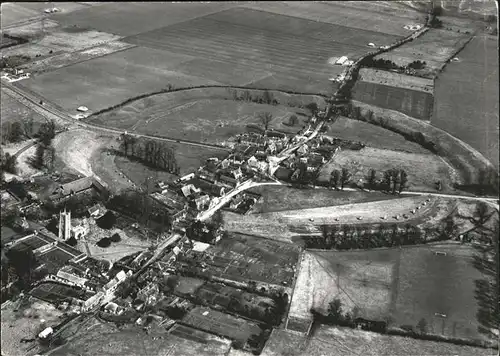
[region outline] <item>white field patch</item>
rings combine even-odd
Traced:
[[[92,176],[91,158],[95,151],[99,149],[102,143],[98,139],[96,133],[83,130],[75,130],[63,132],[54,138],[53,143],[56,153],[66,165],[82,174],[86,176]]]
[[[381,201],[326,207],[287,211],[276,212],[271,214],[286,224],[295,225],[308,225],[312,218],[315,225],[328,224],[358,223],[378,223],[386,221],[398,222],[394,217],[399,215],[399,221],[404,221],[402,214],[406,214],[413,218],[425,216],[431,212],[437,199],[434,198],[424,206],[421,204],[426,201],[426,197],[414,196],[404,198]],[[411,210],[416,209],[419,205],[420,207],[415,214],[411,214]],[[382,221],[381,217],[388,218]],[[261,214],[265,216],[270,214]]]

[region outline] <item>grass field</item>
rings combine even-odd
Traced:
[[[474,251],[472,247],[452,244],[432,244],[425,246],[414,246],[401,249],[389,249],[339,252],[327,251],[309,251],[304,255],[297,281],[297,286],[291,304],[290,315],[305,318],[309,318],[308,311],[312,306],[324,312],[335,297],[341,299],[345,312],[358,307],[359,316],[373,320],[384,320],[389,322],[389,327],[411,326],[416,330],[417,323],[422,319],[426,320],[428,333],[452,337],[470,339],[488,339],[478,331],[481,324],[478,314],[482,297],[477,294],[476,282],[487,278],[472,264]],[[434,251],[445,252],[447,255],[436,255]],[[434,313],[445,314],[444,319]]]
[[[330,162],[323,166],[320,176],[320,180],[329,180],[331,171],[345,167],[351,170],[353,183],[362,178],[366,183],[366,177],[371,169],[375,169],[378,173],[380,179],[382,179],[382,172],[392,168],[403,169],[408,173],[408,190],[429,191],[435,191],[435,181],[442,180],[443,189],[452,187],[452,174],[450,166],[443,161],[440,157],[430,154],[420,154],[392,151],[367,147],[357,151],[345,150],[338,152]]]
[[[384,84],[379,84],[371,82],[357,81],[354,87],[353,97],[355,100],[385,108],[400,111],[410,116],[424,120],[430,120],[432,112],[433,100],[433,96],[429,93],[406,88],[396,87]]]
[[[206,161],[208,158],[215,157],[223,158],[227,156],[228,152],[224,150],[213,149],[188,145],[178,144],[173,144],[171,145],[175,150],[175,156],[180,169],[180,175],[182,175],[197,171]],[[164,181],[169,181],[177,179],[178,177],[174,175],[148,167],[137,161],[133,161],[125,157],[120,156],[116,156],[115,161],[116,167],[137,186],[143,186],[146,178],[152,176]]]
[[[40,127],[42,123],[46,122],[45,118],[28,107],[24,105],[12,97],[7,94],[6,91],[2,90],[1,100],[0,105],[1,110],[0,114],[2,119],[2,124],[17,122],[23,123],[29,118],[33,118],[33,128],[32,132],[36,133]]]
[[[469,144],[478,150],[498,168],[499,155],[498,150],[499,133],[498,74],[498,64],[497,41],[494,37],[480,36],[474,38],[459,54],[460,61],[448,64],[436,80],[434,112],[432,124],[446,131]]]
[[[264,186],[251,189],[250,191],[254,192],[263,196],[263,199],[254,206],[252,213],[258,214],[259,213],[273,212],[287,210],[315,208],[365,202],[391,199],[395,197],[381,193],[375,193],[338,191],[322,189],[321,190],[307,189],[299,189],[283,186]]]
[[[443,29],[431,29],[418,38],[403,45],[391,51],[375,57],[375,59],[381,58],[390,60],[400,66],[406,65],[416,60],[424,61],[427,63],[424,69],[418,71],[422,74],[432,78],[437,74],[442,66],[470,39],[471,35],[460,32],[456,32]]]
[[[199,355],[216,356],[227,353],[230,346],[228,341],[210,334],[188,328],[175,334],[166,333],[164,329],[153,329],[147,334],[141,329],[132,326],[120,329],[110,323],[104,323],[92,318],[71,340],[61,347],[55,349],[47,354],[51,356],[79,356],[105,355],[109,356],[118,355],[130,356],[135,355],[154,355],[167,354],[184,356]]]
[[[227,84],[240,85],[249,84],[262,86],[259,82],[277,74],[278,81],[266,80],[270,89],[284,89],[282,84],[286,85],[283,75],[289,76],[292,81],[301,80],[303,84],[301,92],[331,93],[330,83],[325,79],[342,70],[339,66],[334,67],[328,64],[329,57],[346,55],[355,59],[368,50],[364,43],[365,39],[374,38],[385,38],[389,36],[374,32],[369,34],[348,28],[298,18],[241,8],[235,8],[126,38],[125,41],[144,47],[165,50],[192,56],[198,59],[180,65],[177,69],[185,73],[193,73],[198,76],[204,76]],[[240,75],[252,73],[251,78]],[[229,77],[226,73],[233,73]],[[275,86],[269,86],[274,82]]]
[[[1,15],[2,27],[12,25],[18,22],[21,22],[35,17],[40,14],[36,11],[24,8],[21,4],[9,3],[2,3],[1,8]]]
[[[134,96],[159,90],[164,88],[171,84],[177,87],[212,84],[218,84],[216,82],[181,73],[175,70],[175,65],[191,58],[178,54],[146,48],[132,48],[127,50],[72,65],[19,82],[23,86],[36,92],[49,101],[53,102],[66,110],[76,112],[77,107],[83,105],[94,111],[118,104]]]
[[[98,124],[144,134],[150,134],[180,139],[188,139],[193,141],[213,143],[221,143],[237,134],[246,132],[246,125],[251,123],[262,126],[258,115],[262,112],[269,112],[274,116],[269,128],[296,133],[304,125],[307,118],[310,114],[308,110],[288,106],[289,104],[298,105],[305,105],[311,102],[317,102],[321,108],[324,104],[324,99],[318,96],[294,95],[272,92],[273,97],[283,105],[275,105],[261,104],[234,100],[232,94],[237,89],[215,88],[203,88],[186,90],[150,96],[146,98],[137,100],[116,109],[89,118],[90,121]],[[290,116],[298,113],[305,115],[296,115],[299,119],[299,123],[293,127],[286,126],[282,122],[288,122]],[[249,90],[250,95],[255,98],[262,97],[263,92],[258,90]],[[244,90],[237,90],[239,96],[243,95]]]
[[[385,355],[397,356],[402,355],[431,355],[492,356],[498,352],[492,349],[486,349],[452,344],[444,342],[428,341],[398,336],[384,335],[366,331],[326,326],[321,326],[315,335],[308,344],[303,353],[312,356],[327,356],[360,355],[374,356]],[[290,352],[289,356],[298,356],[302,353]],[[280,355],[279,353],[269,353],[265,356],[275,356]]]
[[[384,128],[364,122],[343,117],[339,117],[333,124],[330,124],[326,135],[348,140],[364,142],[368,146],[374,148],[388,150],[400,151],[419,154],[429,154],[430,152],[418,144],[407,140],[402,136]]]

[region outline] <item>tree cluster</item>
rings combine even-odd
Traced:
[[[322,226],[322,236],[312,237],[305,238],[305,248],[346,250],[355,249],[366,249],[420,244],[425,242],[425,238],[421,230],[414,226],[407,224],[401,228],[395,224],[389,227],[387,226],[381,226],[374,232],[365,228],[358,228],[357,226],[345,225],[341,225]]]
[[[232,90],[233,100],[237,101],[241,101],[252,102],[262,104],[277,105],[280,103],[275,99],[273,94],[269,90],[265,90],[261,95],[257,94],[252,95],[248,89],[240,93],[238,90]]]
[[[5,153],[4,155],[3,148],[0,152],[0,156],[1,160],[0,164],[1,176],[1,184],[3,185],[5,182],[5,172],[11,173],[12,174],[16,174],[17,170],[17,158],[9,153]]]
[[[393,168],[384,172],[383,179],[383,185],[386,190],[392,192],[392,194],[400,193],[404,190],[407,185],[408,181],[408,176],[406,171]]]
[[[137,138],[133,136],[124,134],[121,141],[120,150],[123,155],[127,157],[136,159],[151,167],[161,169],[173,174],[179,174],[180,170],[175,154],[175,148],[169,146],[164,142],[159,142],[155,140],[143,138]]]
[[[335,169],[331,172],[330,177],[329,183],[329,187],[333,188],[337,190],[343,190],[345,186],[351,182],[352,176],[351,172],[347,168],[343,168],[340,170]]]
[[[21,123],[16,121],[17,122],[6,122],[2,124],[2,141],[5,142],[20,142],[23,138],[24,132]]]

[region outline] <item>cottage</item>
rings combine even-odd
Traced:
[[[197,208],[197,210],[202,210],[209,204],[210,200],[210,196],[208,195],[203,195],[195,199],[195,203]]]
[[[239,166],[238,169],[232,171],[232,173],[234,177],[236,180],[240,180],[243,176],[242,172]]]
[[[106,214],[107,210],[102,204],[97,204],[88,209],[89,216],[95,219],[99,219],[101,217]]]

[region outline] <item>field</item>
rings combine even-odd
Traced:
[[[355,100],[385,108],[400,111],[410,116],[423,120],[430,120],[432,112],[433,101],[433,97],[430,93],[387,85],[361,81],[357,81],[353,90],[353,97]]]
[[[376,192],[371,193],[359,192],[326,190],[326,189],[317,190],[313,189],[298,189],[285,186],[263,186],[250,189],[249,191],[262,195],[262,200],[255,204],[252,213],[255,214],[288,210],[315,208],[333,206],[356,203],[393,199],[394,196]]]
[[[337,137],[342,139],[362,142],[368,146],[374,148],[387,150],[400,151],[419,154],[429,154],[430,152],[418,144],[407,140],[402,136],[384,128],[364,122],[343,117],[339,117],[334,123],[330,125],[326,135]]]
[[[205,164],[207,159],[212,157],[227,158],[228,152],[220,149],[213,149],[205,147],[201,147],[182,144],[172,144],[171,146],[175,148],[175,156],[180,169],[180,176],[197,171],[199,167]],[[154,177],[158,176],[158,180],[169,181],[177,179],[178,177],[171,174],[150,168],[137,161],[132,161],[126,157],[116,156],[115,161],[117,168],[137,186],[143,186],[146,178],[150,176]]]
[[[20,122],[22,124],[27,121],[25,120],[31,117],[33,120],[33,127],[32,132],[36,133],[40,127],[42,123],[46,122],[45,118],[28,107],[24,105],[11,96],[9,96],[7,91],[2,89],[1,101],[0,105],[1,111],[2,123],[4,124],[16,122]]]
[[[62,313],[50,304],[30,297],[27,302],[23,302],[20,307],[16,307],[18,301],[6,307],[2,306],[1,317],[1,332],[2,355],[7,356],[16,356],[27,353],[29,349],[37,343],[36,338],[37,334],[44,329],[41,321],[44,320],[47,326],[55,326],[61,322]],[[20,341],[24,339],[33,341],[25,343]]]
[[[296,246],[282,243],[253,236],[238,234],[230,234],[228,238],[224,238],[216,245],[211,247],[204,252],[205,255],[214,256],[213,261],[217,263],[210,267],[211,272],[219,271],[220,277],[245,282],[243,281],[252,280],[277,285],[291,285],[294,277],[294,270],[298,259],[299,251]],[[210,265],[211,260],[207,260],[206,264]]]
[[[497,350],[488,350],[467,346],[462,346],[443,342],[427,341],[397,336],[383,335],[372,332],[322,325],[317,330],[309,342],[302,336],[290,331],[275,329],[261,354],[263,356],[300,356],[306,354],[310,356],[328,356],[361,355],[375,356],[384,355],[392,356],[409,355],[415,355],[417,349],[419,355],[444,355],[477,356],[495,355]]]
[[[467,43],[471,36],[461,32],[455,32],[443,29],[431,29],[417,39],[409,42],[389,52],[387,52],[375,57],[375,59],[381,58],[391,60],[397,65],[404,66],[416,60],[425,61],[427,66],[419,72],[423,75],[433,78],[446,63],[451,58]]]
[[[361,108],[362,115],[365,115],[367,110],[373,111],[375,120],[374,121],[380,123],[381,118],[385,119],[389,128],[406,134],[410,134],[418,132],[422,133],[427,140],[435,144],[441,157],[451,164],[454,170],[452,179],[462,184],[475,182],[477,178],[477,173],[489,165],[492,166],[481,153],[465,142],[460,140],[443,130],[421,120],[416,119],[399,112],[362,103],[354,100],[353,104]]]
[[[325,312],[329,304],[336,296],[340,299],[345,311],[357,308],[358,315],[367,319],[388,321],[390,327],[410,326],[417,330],[416,326],[422,318],[426,320],[428,333],[452,337],[470,339],[488,339],[478,330],[482,326],[481,311],[484,296],[477,293],[478,281],[485,280],[485,275],[473,266],[473,248],[449,243],[407,247],[402,249],[388,249],[340,252],[326,251],[310,251],[306,253],[300,267],[296,288],[291,303],[290,316],[309,319],[309,308],[313,307]],[[445,252],[447,255],[436,255],[434,251]],[[446,317],[437,316],[438,312]]]
[[[436,80],[434,113],[432,121],[433,125],[446,131],[469,144],[480,152],[498,169],[499,111],[498,98],[499,94],[498,83],[498,58],[496,37],[477,36],[459,54],[460,61],[448,64]]]
[[[61,268],[70,260],[77,256],[70,254],[66,251],[58,247],[56,247],[46,252],[39,256],[40,263],[43,263],[45,269],[51,274],[57,274],[57,271]],[[79,255],[80,253],[76,254]]]
[[[224,227],[228,231],[244,234],[250,234],[288,243],[302,243],[302,237],[309,235],[321,235],[320,225],[329,224],[355,224],[359,225],[383,222],[382,217],[386,216],[389,222],[399,222],[395,219],[396,215],[408,214],[409,218],[401,221],[410,223],[415,222],[421,223],[435,215],[439,200],[434,199],[414,215],[409,212],[425,201],[425,197],[418,197],[414,196],[373,202],[355,203],[317,208],[290,210],[257,214],[242,215],[231,213],[224,213]]]
[[[247,84],[262,87],[265,82],[268,89],[290,89],[286,77],[294,84],[300,81],[303,85],[300,91],[326,94],[332,92],[327,79],[343,68],[328,65],[328,58],[344,55],[355,58],[366,52],[365,42],[382,38],[387,39],[387,35],[291,17],[242,8],[234,8],[127,38],[124,40],[140,46],[166,50],[196,57],[193,61],[184,63],[178,68],[182,72],[188,72],[198,76],[205,75],[209,78],[228,84],[239,85]],[[252,77],[239,79],[237,74],[252,73]],[[234,74],[229,77],[225,73]]]
[[[1,8],[1,13],[2,27],[12,25],[16,23],[20,22],[39,16],[38,12],[24,8],[21,4],[11,3],[2,3]]]
[[[361,68],[359,72],[359,80],[365,82],[379,84],[383,84],[394,87],[426,92],[432,94],[434,89],[434,83],[432,79],[429,79],[415,76],[407,75],[390,71],[382,70],[371,68]]]
[[[178,72],[173,68],[175,64],[191,58],[183,55],[173,54],[167,55],[165,52],[147,48],[135,48],[126,50],[72,65],[25,80],[21,81],[19,85],[41,94],[46,100],[53,102],[66,110],[76,113],[76,108],[82,105],[88,107],[90,111],[97,111],[120,103],[132,97],[162,89],[171,84],[177,87],[212,84],[218,83]]]
[[[59,303],[64,301],[68,301],[72,298],[83,300],[88,299],[83,290],[77,290],[62,284],[50,282],[46,282],[41,284],[40,284],[31,290],[29,293],[33,296],[42,300],[53,303]]]
[[[181,321],[187,325],[191,325],[199,329],[219,335],[224,335],[225,337],[245,343],[251,336],[260,334],[261,329],[258,325],[252,322],[226,314],[220,312],[206,307],[197,307],[190,311]]]
[[[366,181],[366,177],[371,169],[376,170],[381,180],[383,172],[391,168],[404,169],[408,175],[408,190],[425,191],[435,191],[435,183],[440,179],[444,189],[451,188],[453,180],[451,167],[447,164],[438,156],[430,154],[419,154],[391,151],[367,147],[358,151],[344,150],[337,153],[330,162],[321,168],[320,180],[328,181],[330,178],[331,171],[345,167],[351,170],[353,176],[351,181],[356,182],[360,179]]]
[[[128,356],[139,355],[178,355],[183,356],[198,355],[217,356],[228,352],[230,345],[229,341],[201,331],[188,328],[184,328],[173,333],[166,333],[164,329],[153,329],[147,334],[137,327],[128,327],[120,329],[110,323],[103,323],[95,319],[90,319],[81,328],[78,333],[64,345],[51,351],[46,355],[55,356],[82,356],[105,355],[109,356],[118,355]]]
[[[313,3],[303,2],[265,2],[260,3],[246,4],[245,7],[257,9],[285,15],[306,18],[314,21],[318,21],[345,26],[360,30],[370,29],[386,35],[403,37],[408,35],[410,31],[403,29],[405,25],[411,23],[423,23],[424,19],[424,15],[407,7],[387,1],[368,2],[364,1]],[[390,39],[385,40],[381,39],[382,42],[374,42],[378,45],[383,45],[393,43]],[[366,45],[370,41],[368,37],[366,41]]]
[[[236,134],[246,132],[246,125],[252,123],[262,127],[258,114],[262,112],[269,112],[274,116],[269,127],[284,131],[296,132],[305,124],[306,116],[311,114],[305,109],[292,108],[287,105],[305,105],[311,102],[318,102],[320,107],[324,105],[324,99],[318,96],[296,95],[290,95],[272,92],[273,97],[284,105],[275,105],[262,104],[233,100],[233,93],[237,92],[239,96],[243,96],[243,90],[219,88],[208,88],[204,89],[193,89],[150,96],[146,98],[134,101],[119,108],[88,118],[90,122],[133,132],[163,136],[178,139],[188,139],[193,141],[213,143],[221,143]],[[299,123],[293,127],[282,125],[294,114],[298,114]],[[249,90],[249,94],[254,98],[262,97],[264,91],[256,90]]]

